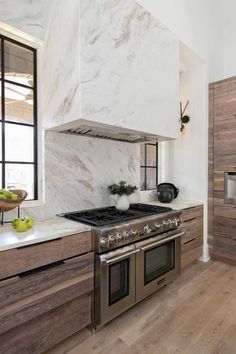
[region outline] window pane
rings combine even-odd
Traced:
[[[0,123],[0,161],[2,161],[2,123]]]
[[[33,144],[34,131],[33,127],[30,127],[13,124],[5,124],[5,146],[6,154],[5,152],[6,161],[13,161],[34,162],[34,142]]]
[[[2,165],[0,162],[0,188],[2,188]]]
[[[141,166],[145,166],[145,144],[141,144],[140,147],[140,164]]]
[[[0,118],[2,121],[2,81],[0,78]]]
[[[149,145],[148,143],[146,147],[147,151],[147,157],[146,166],[156,166],[156,145]]]
[[[2,66],[1,57],[2,59],[1,52],[2,54],[1,50],[2,46],[2,42],[0,38],[0,78],[2,76],[2,72],[1,74],[2,68]]]
[[[33,86],[33,52],[20,46],[7,41],[4,41],[4,48],[5,70],[5,79],[6,79],[26,85]]]
[[[5,83],[5,120],[13,121],[22,123],[33,124],[33,90],[18,86],[13,84]]]
[[[140,170],[140,186],[141,190],[145,190],[145,168],[141,167]]]
[[[146,171],[146,177],[147,189],[155,189],[157,187],[156,184],[156,168],[147,168]]]
[[[22,189],[27,191],[28,195],[27,199],[33,199],[34,197],[34,165],[14,164],[6,164],[6,189]]]

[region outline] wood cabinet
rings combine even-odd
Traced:
[[[185,233],[181,240],[181,268],[183,269],[185,268],[202,256],[203,248],[203,206],[201,205],[199,206],[193,207],[182,210],[182,215],[181,217],[182,221],[181,228]]]
[[[208,216],[208,240],[210,256],[214,259],[225,261],[236,265],[236,205],[226,204],[224,196],[225,192],[224,176],[225,172],[236,172],[236,76],[222,81],[210,84],[209,91],[209,167],[209,183]]]
[[[12,250],[0,252],[1,277],[0,286],[0,353],[41,353],[91,323],[91,298],[94,280],[94,255],[92,251],[91,232],[87,232],[76,235],[68,236],[61,239]]]
[[[214,94],[213,100],[214,124],[213,136],[214,140],[214,170],[222,170],[236,167],[236,78],[231,78],[233,79],[223,81],[215,84],[213,88]]]

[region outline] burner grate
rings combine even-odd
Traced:
[[[70,220],[87,224],[91,226],[97,227],[101,227],[109,225],[116,224],[147,216],[167,212],[172,210],[171,208],[138,203],[139,204],[132,204],[127,211],[120,211],[113,207],[108,207],[88,210],[80,211],[69,213],[63,214],[64,217]]]

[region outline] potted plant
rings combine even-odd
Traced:
[[[114,200],[116,205],[116,209],[124,211],[129,209],[129,201],[128,196],[134,193],[137,189],[137,187],[136,186],[128,185],[127,182],[123,181],[121,181],[117,184],[113,184],[108,186],[108,189],[110,193],[114,196]]]

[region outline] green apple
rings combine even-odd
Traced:
[[[11,196],[11,200],[15,200],[14,201],[18,200],[19,196],[16,194],[12,193]]]
[[[9,191],[5,190],[4,189],[3,194],[7,199],[11,199],[12,193]]]
[[[0,194],[0,199],[2,199],[6,200],[7,199],[6,196],[5,196],[2,194]]]
[[[16,225],[16,231],[19,232],[24,232],[28,230],[27,224],[26,221],[19,221]]]
[[[21,220],[18,218],[14,219],[11,223],[12,226],[15,230],[16,228],[17,223]]]
[[[25,219],[27,220],[26,221],[28,228],[32,228],[34,224],[34,219],[29,217]]]

